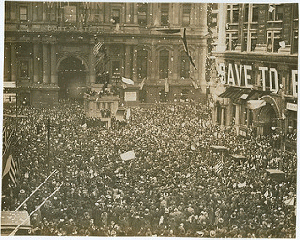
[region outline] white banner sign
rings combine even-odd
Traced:
[[[126,103],[128,101],[136,101],[137,99],[136,92],[125,92],[125,99]]]
[[[287,107],[285,107],[289,110],[293,111],[297,111],[297,104],[289,103],[287,103]]]

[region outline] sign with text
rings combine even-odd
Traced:
[[[297,104],[289,103],[287,103],[287,107],[285,107],[289,110],[293,111],[297,111],[297,107],[298,109]]]
[[[251,88],[255,85],[255,73],[252,65],[241,64],[239,65],[235,63],[219,63],[219,72],[220,80],[222,84],[226,84],[234,86],[242,86],[246,87]],[[260,83],[264,91],[268,89],[273,92],[277,93],[279,89],[279,77],[278,72],[276,68],[271,67],[259,66],[258,69],[259,75],[258,75]],[[293,96],[297,97],[298,92],[297,87],[298,89],[298,70],[291,70],[291,82],[293,90]]]

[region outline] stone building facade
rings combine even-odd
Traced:
[[[71,97],[82,98],[85,88],[101,88],[108,77],[110,85],[118,83],[121,77],[131,78],[137,85],[144,79],[143,86],[137,95],[137,101],[146,102],[159,102],[189,100],[199,101],[205,94],[206,89],[205,72],[205,67],[207,43],[207,16],[205,3],[168,3],[94,2],[46,2],[6,1],[5,6],[5,39],[4,82],[15,82],[18,93],[18,101],[25,99],[34,106],[48,106],[57,103],[60,97]],[[196,70],[189,62],[182,43],[180,32],[172,34],[160,30],[180,29],[187,28],[187,40],[190,51],[196,65]],[[108,60],[100,59],[94,55],[95,45],[100,42],[105,48],[108,56]]]

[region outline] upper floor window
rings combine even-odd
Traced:
[[[252,22],[258,22],[259,11],[258,6],[254,4],[252,7]]]
[[[279,43],[280,41],[280,37],[281,39],[280,34],[281,36],[280,31],[267,31],[267,52],[278,52],[278,50],[280,47]]]
[[[20,64],[20,77],[23,78],[28,78],[29,76],[29,62],[25,60],[23,61],[21,61]]]
[[[161,6],[161,25],[168,25],[169,21],[169,3],[162,3]]]
[[[239,19],[239,8],[238,4],[228,4],[227,7],[227,23],[238,23]]]
[[[162,79],[168,78],[169,64],[169,51],[165,50],[161,50],[163,51],[160,51],[159,58],[159,78]]]
[[[142,79],[147,77],[147,69],[148,61],[147,63],[148,56],[148,52],[145,50],[139,50],[137,53],[137,70],[138,78]]]
[[[294,20],[298,20],[299,16],[298,3],[294,4],[293,5],[293,18]]]
[[[20,6],[20,20],[23,21],[27,21],[28,19],[28,8],[25,6]]]
[[[33,9],[33,21],[42,21],[43,19],[43,3],[37,2],[35,4],[34,2]]]
[[[11,3],[6,1],[5,4],[5,20],[10,20],[11,7]]]
[[[190,61],[187,55],[183,50],[180,55],[180,78],[189,78],[190,76]]]
[[[188,26],[190,23],[191,6],[191,4],[189,3],[185,3],[187,4],[183,4],[183,13],[182,22],[183,26]]]
[[[148,4],[146,3],[139,3],[138,6],[138,24],[143,26],[146,25],[147,25],[147,18]]]
[[[255,32],[250,32],[249,35],[249,39],[248,37],[248,33],[244,33],[243,43],[242,50],[243,51],[254,51],[256,47],[257,41],[257,33]]]
[[[230,33],[226,33],[226,50],[235,50],[236,47],[238,42],[238,33],[236,32],[228,32]]]
[[[113,24],[117,24],[120,23],[120,9],[112,9],[111,16],[111,20]]]
[[[64,21],[67,23],[72,23],[76,22],[76,6],[65,6],[64,9]]]
[[[269,13],[268,20],[271,21],[276,21],[283,20],[284,10],[284,5],[269,5]]]

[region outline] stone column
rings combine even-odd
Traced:
[[[130,71],[132,70],[131,67],[131,45],[126,45],[125,48],[125,77],[130,78]]]
[[[133,79],[131,80],[136,81],[137,79],[137,50],[136,46],[133,46],[133,57],[132,55],[133,59],[133,64],[132,68],[133,74]]]
[[[221,107],[221,126],[224,126],[224,111],[225,111],[224,107]]]
[[[94,84],[96,80],[96,76],[95,63],[95,57],[93,51],[94,44],[92,43],[90,47],[90,52],[89,61],[90,69],[89,73],[90,79],[89,77],[90,81],[89,79],[90,84]]]
[[[39,47],[38,43],[34,43],[33,48],[33,82],[36,83],[39,81],[39,70],[38,53],[38,49],[39,51],[38,47]]]
[[[204,35],[206,35],[208,33],[207,24],[207,3],[201,3],[200,5],[199,12],[199,16],[198,21],[200,29],[200,32]]]
[[[129,15],[131,15],[131,4],[133,3],[127,2],[125,4],[125,23],[130,23],[131,17],[134,17]]]
[[[173,79],[179,79],[180,77],[180,61],[181,61],[178,47],[180,46],[176,45],[175,44],[173,53],[172,70],[172,75]]]
[[[50,68],[49,61],[49,57],[48,44],[44,43],[43,46],[43,83],[48,84],[49,82]]]
[[[58,83],[58,78],[56,68],[56,45],[55,43],[51,43],[51,84],[53,84],[57,85]]]
[[[218,6],[219,10],[218,15],[218,43],[216,49],[217,52],[224,52],[226,49],[226,25],[227,9],[227,5],[224,3],[219,3]]]
[[[206,65],[207,47],[207,39],[205,38],[201,40],[201,42],[199,48],[197,70],[198,68],[198,86],[200,86],[201,90],[202,93],[206,93]]]
[[[17,44],[13,43],[11,45],[11,80],[12,82],[16,82],[17,69],[16,58],[16,45]]]
[[[10,73],[11,71],[10,72],[11,66],[11,61],[10,46],[9,44],[5,44],[5,51],[4,56],[5,60],[4,61],[4,81],[10,81],[11,79]]]
[[[137,4],[133,4],[133,22],[134,24],[138,24],[138,9]]]

